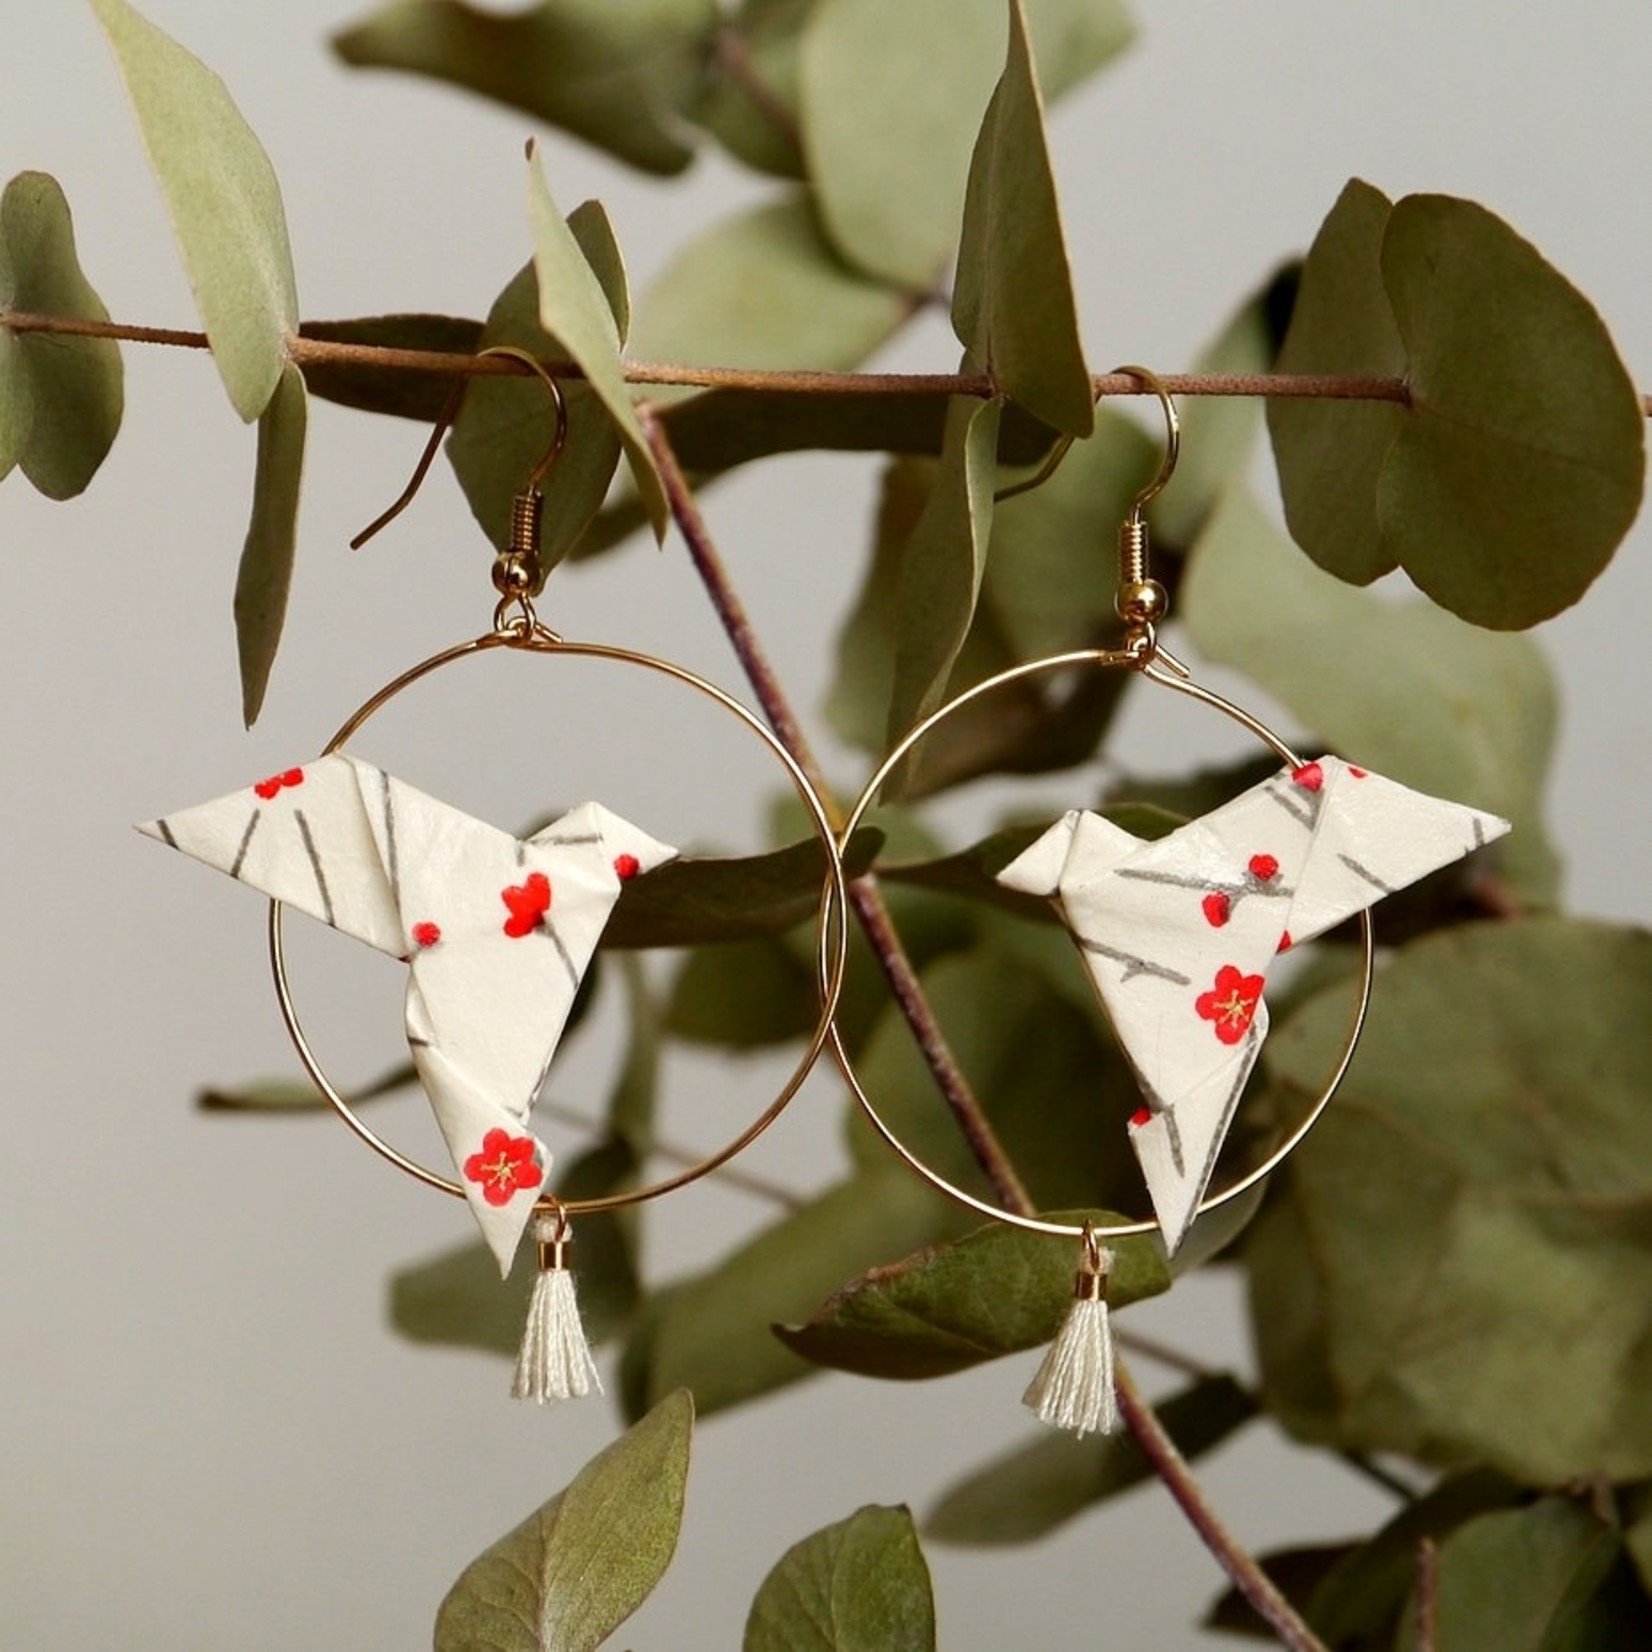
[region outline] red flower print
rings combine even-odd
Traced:
[[[428,921],[422,921],[412,926],[411,938],[420,949],[427,949],[439,943],[442,933],[438,924]]]
[[[1132,1128],[1138,1128],[1150,1122],[1152,1115],[1149,1109],[1144,1106],[1135,1111],[1128,1122]]]
[[[613,862],[614,871],[621,882],[629,881],[640,872],[640,863],[635,856],[628,854],[620,854]]]
[[[1323,785],[1323,771],[1319,762],[1315,761],[1302,765],[1293,771],[1291,777],[1294,783],[1306,790],[1317,793]]]
[[[544,1176],[536,1158],[536,1144],[530,1136],[513,1137],[503,1128],[493,1128],[485,1134],[481,1150],[465,1159],[463,1170],[466,1179],[481,1186],[485,1200],[491,1205],[502,1206],[508,1203],[517,1192],[538,1187]]]
[[[300,768],[294,768],[266,778],[253,786],[256,796],[265,801],[273,800],[284,787],[298,787],[303,781],[305,772]]]
[[[1205,895],[1201,901],[1202,910],[1207,921],[1212,927],[1224,927],[1230,919],[1231,897],[1224,891],[1215,891]]]
[[[1248,869],[1252,877],[1263,883],[1269,882],[1278,875],[1279,865],[1277,858],[1269,854],[1257,854],[1248,861]]]
[[[503,925],[504,934],[513,938],[521,938],[528,935],[541,924],[550,907],[552,896],[549,880],[545,873],[536,871],[530,874],[522,885],[508,887],[501,891],[501,898],[509,913]]]
[[[1348,765],[1347,771],[1350,776],[1356,779],[1363,779],[1367,777],[1368,771],[1353,765]]]
[[[1276,949],[1276,953],[1283,953],[1290,950],[1294,944],[1293,938],[1288,930],[1282,933]]]
[[[1234,965],[1224,965],[1218,970],[1213,989],[1196,998],[1195,1006],[1198,1016],[1214,1023],[1214,1031],[1221,1042],[1231,1045],[1239,1043],[1251,1025],[1265,985],[1263,975],[1245,975]]]

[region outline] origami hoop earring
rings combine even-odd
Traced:
[[[1180,449],[1176,406],[1157,377],[1139,366],[1125,367],[1160,400],[1167,444],[1159,473],[1135,499],[1120,530],[1120,579],[1115,605],[1126,631],[1118,649],[1083,649],[1024,662],[968,688],[906,732],[874,772],[839,830],[840,854],[890,777],[931,731],[964,708],[1012,683],[1054,672],[1128,670],[1234,719],[1282,760],[1282,770],[1211,813],[1149,843],[1090,811],[1070,811],[996,875],[1008,887],[1051,899],[1076,946],[1141,1087],[1143,1102],[1128,1124],[1156,1214],[1142,1221],[1075,1225],[1002,1209],[956,1186],[913,1153],[881,1115],[834,1028],[830,1042],[844,1079],[872,1127],[908,1166],[950,1199],[998,1222],[1083,1243],[1072,1311],[1024,1399],[1042,1420],[1079,1432],[1111,1430],[1117,1422],[1106,1298],[1110,1239],[1159,1232],[1173,1254],[1198,1216],[1230,1202],[1261,1182],[1300,1144],[1336,1093],[1352,1060],[1369,1004],[1375,961],[1370,904],[1507,831],[1506,821],[1422,795],[1330,756],[1306,762],[1257,717],[1199,684],[1157,638],[1169,605],[1166,589],[1150,577],[1145,507],[1169,482]],[[1362,958],[1353,1011],[1330,1076],[1302,1117],[1256,1166],[1216,1193],[1209,1192],[1212,1171],[1268,1025],[1263,990],[1275,956],[1355,915],[1361,926]]]
[[[572,1217],[645,1202],[698,1180],[740,1152],[772,1124],[805,1080],[826,1044],[844,973],[845,874],[831,824],[804,771],[763,721],[724,690],[681,665],[615,645],[567,641],[540,623],[530,597],[538,585],[539,485],[563,448],[567,420],[560,388],[527,352],[504,347],[488,352],[517,358],[546,383],[558,415],[554,442],[514,506],[511,545],[493,566],[498,602],[491,631],[426,658],[381,688],[346,719],[315,761],[139,828],[269,894],[269,950],[279,1009],[306,1073],[351,1130],[380,1156],[427,1186],[466,1199],[504,1274],[526,1229],[533,1225],[539,1265],[513,1393],[538,1400],[576,1397],[601,1386],[578,1317],[570,1266]],[[566,1201],[544,1191],[552,1156],[528,1127],[528,1117],[609,914],[628,883],[676,859],[677,852],[592,802],[521,840],[431,798],[342,749],[373,716],[421,680],[457,662],[501,650],[548,658],[603,660],[647,671],[689,688],[741,722],[782,765],[808,815],[826,863],[817,918],[822,967],[819,1016],[801,1058],[762,1112],[730,1141],[698,1162],[642,1187]],[[287,975],[282,915],[289,904],[410,964],[405,1027],[418,1075],[432,1103],[456,1173],[443,1175],[401,1152],[372,1130],[326,1074],[302,1027]],[[450,403],[407,492],[358,542],[398,513],[413,493],[454,409]]]

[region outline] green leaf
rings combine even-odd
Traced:
[[[939,705],[950,673],[970,628],[982,576],[992,519],[999,404],[956,397],[949,413],[947,434],[936,482],[904,551],[900,565],[896,611],[898,616],[888,726],[891,743]],[[910,760],[885,785],[885,795],[894,795],[913,764]]]
[[[298,369],[288,362],[259,421],[256,465],[251,518],[238,570],[234,601],[244,720],[249,728],[259,714],[282,633],[296,547],[297,516],[308,418],[304,380]]]
[[[957,240],[972,145],[982,111],[1005,60],[1004,0],[830,0],[815,7],[804,31],[800,70],[801,112],[809,173],[818,187],[827,231],[850,263],[909,289],[931,286]],[[1127,44],[1132,30],[1119,0],[1036,0],[1030,9],[1036,55],[1048,68],[1051,98],[1093,73]]]
[[[804,173],[798,115],[800,35],[814,8],[816,0],[744,0],[726,15],[716,35],[716,47],[705,92],[690,113],[697,124],[716,137],[731,154],[753,168],[779,177],[798,178]]]
[[[1611,1610],[1601,1591],[1614,1567],[1623,1564],[1619,1537],[1586,1509],[1554,1496],[1525,1507],[1483,1514],[1462,1525],[1440,1544],[1435,1609],[1435,1646],[1495,1646],[1499,1652],[1582,1652],[1637,1644],[1652,1623],[1643,1597],[1634,1624]],[[1403,1613],[1397,1652],[1417,1652],[1416,1611]]]
[[[1308,1620],[1330,1645],[1391,1649],[1402,1610],[1415,1578],[1417,1547],[1423,1538],[1437,1542],[1468,1520],[1491,1509],[1504,1508],[1521,1498],[1520,1488],[1504,1477],[1487,1470],[1477,1469],[1444,1477],[1428,1494],[1406,1505],[1368,1542],[1354,1548],[1322,1577],[1307,1604]]]
[[[1645,1106],[1645,1076],[1652,1061],[1652,934],[1580,921],[1536,918],[1446,930],[1402,949],[1382,975],[1358,1057],[1326,1116],[1282,1169],[1245,1248],[1268,1408],[1297,1436],[1356,1450],[1399,1452],[1442,1463],[1484,1462],[1531,1485],[1652,1473],[1651,1354],[1643,1305],[1652,1295],[1652,1114]],[[1329,992],[1274,1027],[1267,1046],[1268,1069],[1292,1108],[1319,1090],[1346,1029],[1346,993]]]
[[[776,936],[698,948],[685,961],[674,982],[668,1018],[671,1031],[687,1041],[744,1050],[766,1047],[808,1034],[819,1012],[819,1002],[814,967]]]
[[[1423,601],[1397,603],[1347,586],[1303,564],[1285,538],[1245,494],[1234,491],[1221,505],[1201,535],[1180,593],[1180,612],[1195,645],[1207,659],[1242,670],[1338,752],[1409,786],[1494,812],[1513,821],[1517,831],[1494,853],[1510,884],[1527,900],[1547,902],[1557,894],[1558,864],[1543,831],[1543,802],[1557,719],[1555,685],[1543,651],[1529,638],[1486,633]]]
[[[955,332],[971,356],[981,361],[1004,393],[1055,428],[1073,436],[1087,436],[1094,427],[1094,393],[1079,337],[1076,309],[1051,160],[1044,134],[1042,97],[1031,52],[1022,0],[1009,0],[1009,53],[975,145],[968,181],[951,315]]]
[[[0,326],[0,479],[19,463],[31,482],[45,496],[62,501],[85,490],[113,444],[123,412],[123,369],[118,347],[114,340],[12,332]],[[0,201],[0,310],[107,322],[109,314],[79,268],[70,210],[59,184],[47,174],[26,171],[10,180]]]
[[[589,1462],[566,1488],[470,1564],[442,1602],[435,1625],[434,1652],[592,1652],[651,1594],[674,1554],[681,1523],[693,1425],[692,1397],[678,1392],[666,1398],[622,1437]]]
[[[845,264],[822,234],[810,196],[800,190],[718,222],[678,252],[640,300],[631,354],[644,361],[784,370],[848,370],[857,366],[909,316],[910,302],[904,291],[858,272]]]
[[[1637,1573],[1644,1591],[1652,1597],[1652,1489],[1644,1485],[1629,1499],[1628,1520],[1624,1533],[1625,1546]]]
[[[674,860],[627,887],[603,934],[603,946],[621,948],[695,945],[726,942],[783,932],[804,921],[819,910],[827,865],[826,850],[817,838],[760,855],[728,859],[701,857]],[[871,864],[883,839],[879,831],[864,829],[857,832],[844,858],[848,876],[858,876]]]
[[[1418,194],[1396,204],[1383,241],[1382,273],[1409,360],[1413,410],[1390,452],[1378,483],[1377,508],[1386,543],[1419,587],[1443,606],[1476,624],[1504,629],[1529,626],[1575,603],[1609,560],[1638,513],[1645,471],[1645,419],[1636,387],[1593,305],[1504,222],[1472,201]]]
[[[742,1644],[743,1652],[927,1652],[936,1645],[934,1605],[929,1573],[909,1511],[904,1507],[865,1506],[845,1520],[816,1532],[793,1546],[767,1575],[752,1604]]]
[[[661,481],[624,379],[619,356],[621,337],[603,289],[569,225],[563,221],[550,195],[536,156],[529,154],[529,217],[533,233],[539,292],[539,319],[546,331],[559,340],[584,373],[590,387],[614,420],[641,498],[657,538],[662,538],[669,511]]]
[[[233,1088],[209,1087],[197,1093],[196,1106],[203,1111],[286,1113],[328,1109],[330,1104],[310,1081],[281,1077],[265,1077]],[[351,1092],[349,1097],[352,1107],[398,1092],[417,1082],[412,1064],[404,1062],[392,1067],[364,1086]]]
[[[284,209],[270,160],[216,75],[122,0],[91,0],[114,49],[152,166],[164,192],[190,281],[221,377],[235,409],[246,422],[259,416],[276,393],[286,359],[286,340],[297,330],[299,309]]]
[[[680,172],[694,156],[683,116],[699,94],[703,60],[717,23],[716,0],[553,0],[504,16],[448,0],[396,0],[332,39],[337,54],[351,66],[398,69],[443,80],[542,119],[644,171],[666,175]]]
[[[942,1376],[1051,1342],[1071,1305],[1078,1242],[992,1223],[950,1244],[939,1245],[863,1274],[835,1292],[806,1323],[775,1326],[777,1336],[798,1355],[820,1365],[883,1378],[918,1380]],[[1119,1307],[1169,1289],[1170,1276],[1160,1244],[1148,1235],[1110,1242],[1115,1257],[1108,1284],[1109,1303]],[[1103,1213],[1087,1212],[1053,1217],[1068,1222],[1117,1220]]]
[[[1348,185],[1311,249],[1281,366],[1285,371],[1405,375],[1411,406],[1275,403],[1268,410],[1291,533],[1329,571],[1361,584],[1398,565],[1435,601],[1475,624],[1504,630],[1533,625],[1574,603],[1604,566],[1637,513],[1644,480],[1644,418],[1637,391],[1591,304],[1504,222],[1472,202],[1439,195],[1409,196],[1393,206],[1378,192],[1358,182]]]
[[[479,526],[498,549],[508,546],[513,503],[544,455],[552,437],[554,413],[543,386],[534,377],[484,377],[470,381],[446,451]],[[545,485],[541,521],[540,568],[548,574],[576,545],[604,500],[620,457],[620,438],[605,408],[585,382],[560,381],[569,425],[564,449]],[[539,285],[532,263],[520,270],[492,305],[481,339],[482,346],[513,345],[543,360],[561,359],[570,353],[539,324]],[[603,208],[587,201],[568,216],[567,227],[599,282],[618,336],[624,338],[629,312],[624,266]]]
[[[1377,484],[1389,451],[1405,421],[1405,410],[1395,403],[1291,398],[1268,402],[1267,415],[1291,537],[1326,571],[1354,584],[1366,584],[1397,565],[1393,549],[1384,542],[1376,506]],[[1401,377],[1407,371],[1407,357],[1381,280],[1381,245],[1392,206],[1386,195],[1357,178],[1347,184],[1317,234],[1303,266],[1289,329],[1276,364],[1282,373]]]
[[[942,1542],[967,1545],[998,1545],[1025,1542],[1040,1538],[1097,1504],[1150,1479],[1155,1473],[1131,1435],[1121,1433],[1080,1438],[1046,1434],[967,1476],[947,1490],[925,1522],[926,1534]],[[1159,1418],[1185,1459],[1194,1460],[1222,1443],[1258,1413],[1255,1401],[1229,1375],[1208,1376],[1156,1406]]]
[[[711,1269],[655,1296],[625,1352],[621,1375],[623,1405],[632,1416],[675,1387],[691,1387],[702,1416],[744,1402],[811,1374],[811,1367],[772,1336],[769,1322],[802,1316],[842,1279],[957,1229],[962,1216],[904,1168],[887,1158],[882,1166],[835,1187],[780,1219]]]
[[[452,383],[430,373],[402,370],[367,361],[309,360],[301,365],[310,394],[357,410],[434,425],[448,407]],[[302,340],[469,356],[483,346],[483,324],[473,319],[431,314],[398,314],[331,321],[305,321],[298,331]]]

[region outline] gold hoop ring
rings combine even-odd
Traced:
[[[867,783],[838,834],[839,858],[890,774],[928,733],[963,707],[1001,687],[1051,671],[1077,667],[1136,670],[1151,681],[1222,712],[1252,733],[1286,763],[1298,767],[1302,760],[1265,724],[1233,703],[1158,664],[1159,654],[1150,631],[1120,650],[1080,650],[1036,659],[1000,672],[966,690],[914,726],[889,753]],[[1100,1242],[1161,1231],[1157,1219],[1107,1225],[1062,1223],[1006,1210],[961,1189],[920,1160],[883,1119],[861,1083],[834,1024],[827,1039],[845,1081],[871,1126],[905,1163],[949,1199],[984,1216],[1030,1231]],[[1265,1179],[1305,1138],[1339,1087],[1352,1060],[1367,1014],[1374,972],[1374,931],[1368,907],[1360,913],[1363,959],[1358,996],[1344,1041],[1329,1081],[1305,1115],[1262,1162],[1230,1186],[1201,1200],[1192,1219],[1231,1202]],[[822,987],[826,984],[829,953],[823,924],[819,962]]]
[[[640,667],[692,688],[738,718],[780,760],[810,816],[816,834],[826,851],[828,867],[822,888],[819,920],[820,1016],[801,1059],[769,1105],[733,1140],[692,1166],[643,1187],[577,1201],[546,1194],[536,1201],[535,1210],[564,1213],[567,1218],[642,1203],[694,1182],[734,1157],[771,1125],[803,1084],[828,1041],[844,975],[848,937],[840,915],[847,910],[846,880],[836,837],[819,799],[803,770],[765,723],[726,691],[686,668],[654,656],[607,644],[568,642],[539,625],[508,625],[424,659],[376,692],[344,722],[319,755],[335,754],[371,717],[408,688],[448,664],[503,648],[541,655],[599,659]],[[301,1025],[288,980],[283,941],[283,902],[271,900],[268,923],[269,953],[278,1002],[285,1025],[308,1077],[356,1136],[390,1163],[423,1184],[463,1199],[466,1191],[458,1181],[431,1170],[395,1148],[367,1125],[324,1071]]]

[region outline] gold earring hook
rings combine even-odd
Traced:
[[[1168,613],[1169,597],[1164,585],[1150,577],[1148,532],[1144,509],[1165,488],[1175,471],[1180,449],[1180,424],[1175,404],[1159,377],[1140,365],[1128,364],[1114,369],[1138,379],[1158,400],[1165,419],[1165,447],[1158,472],[1136,495],[1118,532],[1120,577],[1115,599],[1115,611],[1127,625],[1127,642],[1141,646],[1147,659],[1155,652],[1154,627]]]
[[[526,501],[538,499],[541,484],[560,457],[568,436],[568,416],[565,398],[555,378],[530,352],[512,345],[498,345],[481,350],[478,357],[503,357],[516,361],[537,376],[549,391],[556,416],[552,442],[530,475],[513,508],[511,551],[528,552],[527,535],[532,534],[531,553],[538,553],[537,506],[532,511],[532,526],[528,526]],[[404,490],[388,508],[349,542],[352,549],[359,549],[406,509],[424,482],[442,441],[454,422],[472,380],[467,374],[457,378]]]

